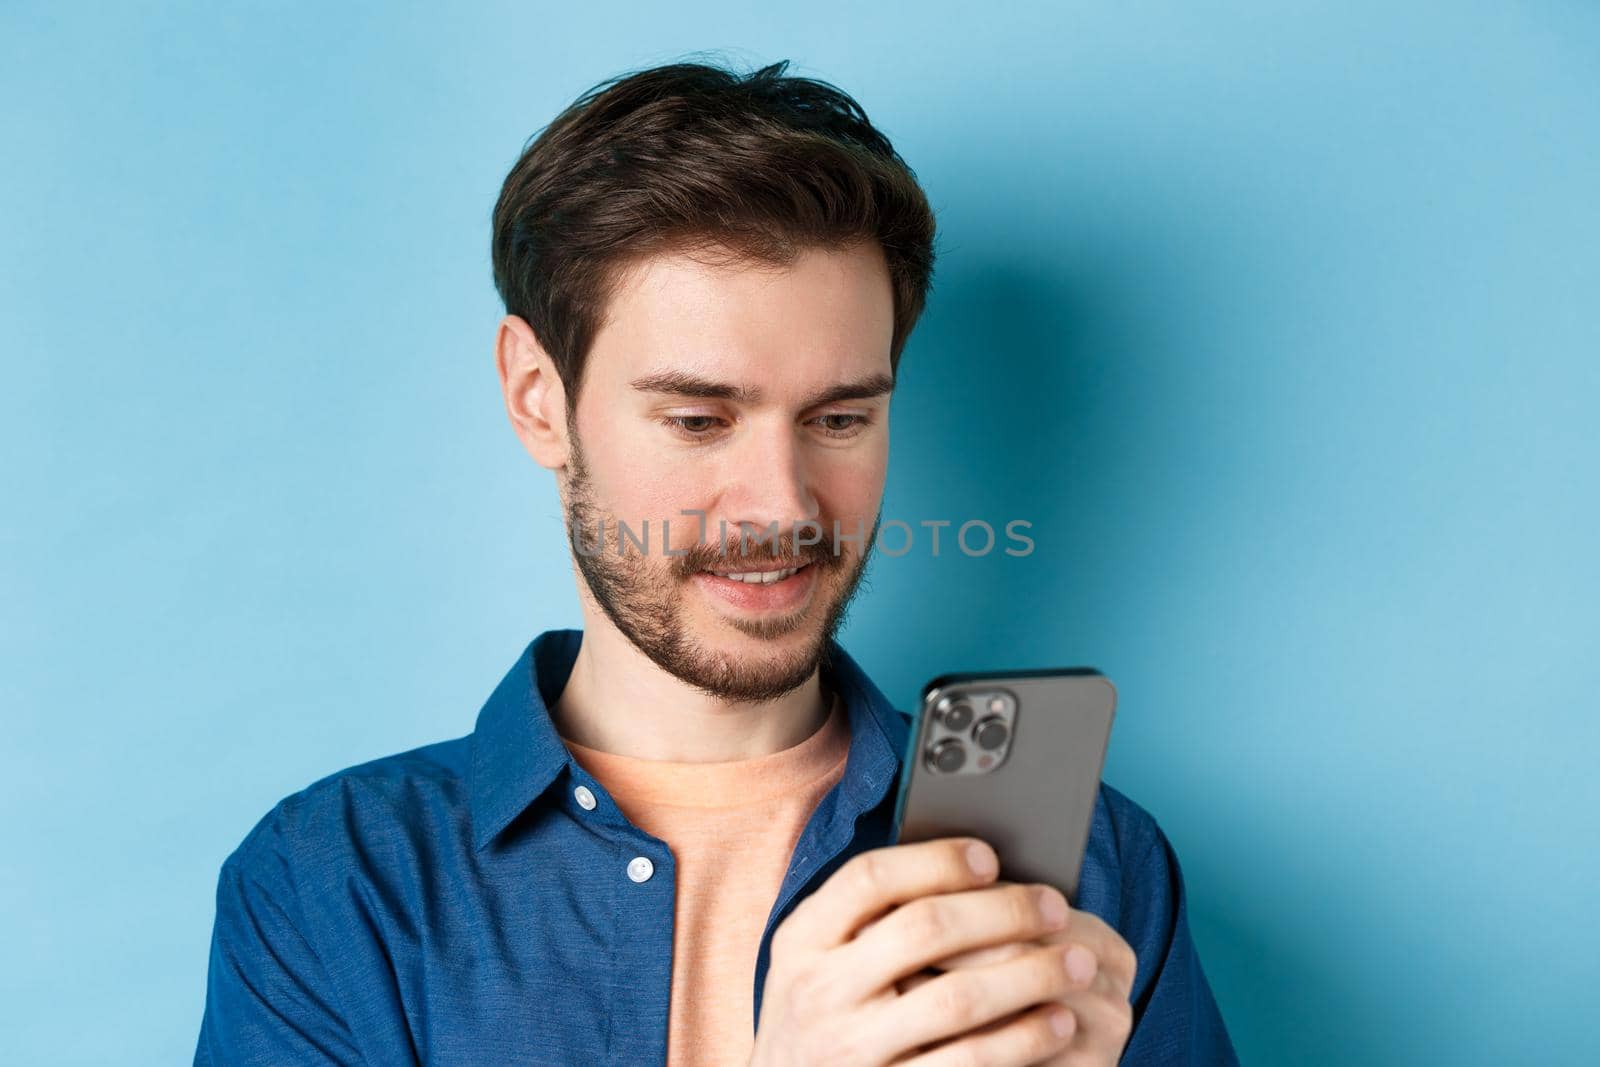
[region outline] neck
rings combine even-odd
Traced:
[[[724,762],[762,757],[795,746],[813,735],[825,722],[832,706],[816,670],[804,684],[775,700],[759,702],[727,701],[701,691],[670,675],[637,649],[602,613],[599,618],[588,618],[579,652],[566,686],[550,712],[559,734],[577,744],[610,753],[650,760],[695,763]]]

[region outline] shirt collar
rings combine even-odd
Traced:
[[[579,629],[547,630],[531,641],[484,704],[471,737],[470,802],[474,847],[482,849],[547,790],[572,758],[547,711],[562,691],[574,665],[583,636]],[[829,640],[822,665],[823,673],[843,701],[849,717],[851,737],[845,772],[839,786],[842,805],[852,815],[870,810],[879,803],[898,772],[908,736],[908,718],[898,711],[836,640]]]

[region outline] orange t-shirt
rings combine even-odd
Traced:
[[[755,964],[761,938],[799,837],[822,797],[842,777],[849,747],[849,719],[837,697],[824,725],[807,739],[785,750],[752,759],[707,763],[656,761],[604,752],[563,739],[577,762],[604,786],[625,816],[638,827],[666,842],[674,856],[677,878],[667,1067],[747,1065],[754,1047],[753,1004]]]

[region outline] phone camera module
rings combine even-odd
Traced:
[[[964,732],[971,723],[974,716],[973,706],[967,700],[963,699],[945,705],[942,711],[941,720],[944,726],[955,732]]]
[[[927,767],[937,773],[962,776],[987,775],[1005,762],[1014,744],[1018,703],[1014,693],[975,684],[934,696],[927,706],[927,717],[923,737],[922,757]]]
[[[1009,737],[1010,730],[1004,719],[997,715],[986,717],[973,729],[973,739],[981,749],[992,752],[1005,746]]]
[[[966,748],[959,740],[946,738],[928,749],[927,758],[930,768],[941,773],[956,773],[966,764]]]

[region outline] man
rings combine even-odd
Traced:
[[[998,881],[994,850],[973,838],[887,845],[908,723],[833,639],[871,552],[887,467],[889,400],[900,355],[921,310],[933,268],[934,217],[912,174],[852,99],[822,83],[786,76],[782,62],[743,77],[701,64],[673,64],[602,84],[580,98],[530,145],[507,178],[494,214],[493,269],[507,312],[494,345],[508,416],[529,454],[558,477],[585,625],[531,641],[483,707],[472,735],[346,769],[280,802],[223,865],[197,1064],[654,1064],[1231,1063],[1234,1055],[1190,939],[1178,861],[1150,815],[1102,785],[1075,909],[1052,887]]]

